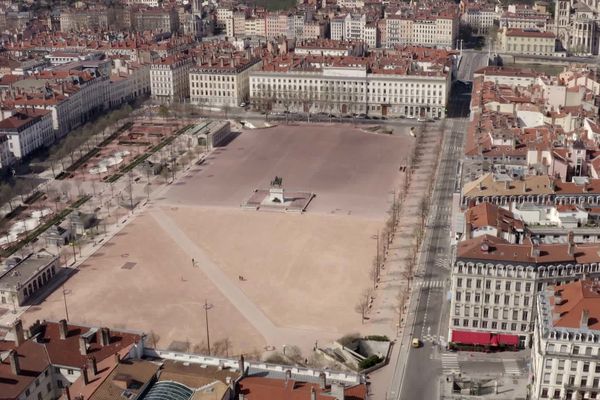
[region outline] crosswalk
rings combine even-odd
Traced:
[[[424,342],[436,343],[438,344],[443,343],[444,339],[445,340],[444,336],[432,335],[428,334],[426,335],[422,335],[421,340]]]
[[[437,211],[443,213],[449,213],[451,209],[451,207],[449,206],[437,205],[433,205],[431,208],[432,211]]]
[[[506,374],[513,375],[521,375],[522,373],[521,369],[518,364],[516,360],[508,360],[504,359],[503,362],[504,369]]]
[[[449,264],[448,257],[443,256],[439,256],[435,258],[434,264],[436,267],[448,269],[449,268]]]
[[[444,287],[445,283],[445,281],[441,280],[436,280],[434,281],[420,281],[416,282],[416,286],[418,287],[425,288],[439,288]]]
[[[444,353],[441,355],[442,369],[444,375],[456,374],[460,374],[460,368],[457,354],[453,353]]]

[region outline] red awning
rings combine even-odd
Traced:
[[[457,343],[463,344],[482,345],[491,345],[492,334],[487,332],[476,332],[462,331],[452,330],[452,342]]]
[[[492,346],[507,345],[519,346],[519,336],[515,335],[499,334],[494,334],[487,332],[480,332],[460,331],[454,330],[452,333],[452,342],[461,344],[476,345],[488,345]]]
[[[496,336],[498,337],[498,341],[500,345],[509,345],[518,346],[520,341],[519,336],[515,335],[499,334]]]

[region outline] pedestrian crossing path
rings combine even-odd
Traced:
[[[439,256],[435,258],[434,264],[436,267],[448,269],[449,267],[449,262],[447,257],[443,256]]]
[[[454,353],[444,353],[441,355],[442,369],[444,375],[456,374],[460,374],[460,368],[458,360],[458,355]]]
[[[436,211],[442,213],[448,213],[451,211],[451,207],[450,206],[440,205],[433,205],[431,208],[432,211]]]
[[[416,286],[418,287],[425,288],[440,288],[444,287],[445,283],[445,281],[441,280],[436,280],[434,281],[420,281],[416,282]]]
[[[442,343],[444,341],[444,337],[442,336],[433,335],[427,334],[429,335],[423,335],[421,338],[422,341],[425,342],[437,343],[438,344]]]
[[[516,360],[508,360],[504,359],[503,362],[504,369],[506,374],[513,375],[521,375],[522,373],[521,369],[518,364]]]

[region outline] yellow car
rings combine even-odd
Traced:
[[[411,344],[413,348],[417,348],[421,347],[422,343],[421,342],[418,338],[413,338]]]

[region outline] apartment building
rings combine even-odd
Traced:
[[[267,13],[265,17],[265,35],[267,38],[286,37],[290,38],[294,36],[294,31],[293,20],[292,15],[284,12],[276,12],[272,13]]]
[[[165,102],[180,101],[189,96],[189,72],[194,63],[192,58],[185,56],[181,57],[173,56],[169,56],[161,59],[151,64],[150,69],[150,78],[151,98]]]
[[[233,36],[233,30],[231,27],[231,33],[227,28],[228,24],[232,25],[232,21],[234,16],[234,12],[233,9],[226,7],[217,7],[215,15],[216,17],[216,22],[217,28],[224,30],[227,36]]]
[[[499,24],[500,28],[531,30],[538,30],[544,32],[547,30],[548,26],[549,15],[537,13],[518,13],[504,12],[499,20]]]
[[[552,56],[556,54],[556,37],[554,33],[550,32],[544,32],[537,30],[532,30],[512,29],[504,28],[500,35],[500,51],[508,53],[515,53],[529,55],[539,55]]]
[[[15,159],[20,159],[28,155],[41,147],[48,146],[54,142],[54,133],[52,125],[52,115],[49,110],[25,108],[17,111],[11,116],[1,121],[0,122],[0,136],[6,135],[8,139],[8,148]]]
[[[500,14],[494,5],[492,5],[485,3],[468,3],[461,16],[461,23],[471,28],[474,36],[486,36],[491,29],[499,18]]]
[[[444,118],[450,83],[452,63],[446,52],[442,50],[435,59],[440,63],[426,64],[424,58],[420,60],[409,59],[416,54],[408,50],[405,54],[392,56],[372,55],[368,57],[331,57],[315,55],[301,55],[289,54],[265,59],[260,70],[253,71],[250,75],[250,97],[256,108],[283,109],[307,112],[324,112],[344,115],[351,114],[366,114],[386,116],[416,116],[438,118]]]
[[[131,23],[133,31],[142,32],[146,31],[163,32],[170,32],[174,33],[179,31],[180,27],[179,17],[176,7],[153,7],[149,8],[132,9],[131,17],[132,19]]]
[[[245,34],[248,36],[262,36],[262,37],[266,36],[266,32],[265,19],[263,18],[252,17],[245,20]]]
[[[25,330],[21,321],[17,319],[12,328],[14,342],[3,340],[3,353],[0,365],[0,392],[5,400],[51,400],[60,398],[64,393],[67,398],[71,398],[69,387],[80,378],[88,384],[101,377],[102,365],[108,365],[105,371],[118,364],[120,359],[127,357],[138,358],[142,356],[145,334],[120,331],[114,332],[107,328],[93,327],[70,324],[65,320],[57,322],[38,321]],[[73,399],[80,394],[74,390]]]
[[[585,279],[559,285],[549,286],[538,294],[537,307],[537,316],[534,333],[532,356],[532,372],[533,382],[530,392],[532,399],[597,399],[600,391],[600,281]]]
[[[76,99],[70,98],[63,94],[54,92],[50,93],[38,93],[21,95],[7,101],[8,104],[18,109],[34,108],[41,110],[47,110],[51,111],[52,125],[56,137],[59,138],[64,136],[71,130],[81,125],[81,104]]]
[[[130,6],[135,5],[140,5],[150,7],[158,7],[159,5],[159,1],[157,0],[127,0],[127,4]]]
[[[260,65],[260,58],[253,56],[247,58],[246,53],[238,53],[213,59],[208,57],[198,60],[198,65],[192,68],[189,73],[190,85],[190,100],[192,104],[211,106],[227,106],[236,107],[243,103],[248,103],[250,95],[249,84],[249,76],[252,70]]]
[[[391,47],[408,45],[432,47],[450,49],[454,47],[458,36],[459,22],[458,14],[454,10],[450,10],[437,13],[431,13],[420,10],[418,13],[413,14],[409,13],[398,15],[391,15],[386,18],[386,39],[387,47]]]
[[[225,22],[225,32],[227,36],[242,36],[246,34],[245,25],[246,27],[246,13],[243,11],[233,11],[232,24],[233,24],[232,28],[232,32],[227,32],[227,22]]]
[[[548,286],[580,279],[585,275],[589,277],[600,277],[600,245],[575,245],[571,237],[565,244],[512,244],[501,238],[485,235],[463,241],[458,244],[456,259],[451,272],[451,298],[449,341],[455,341],[454,336],[474,332],[483,332],[507,335],[517,337],[521,346],[530,346],[534,328],[536,296]]]
[[[13,155],[9,147],[9,143],[8,136],[4,135],[5,136],[0,136],[0,168],[5,168],[11,165],[15,160]]]
[[[316,39],[321,39],[325,38],[327,28],[327,24],[323,21],[313,20],[315,21],[309,21],[305,22],[302,33],[301,37],[296,37],[301,40]]]
[[[368,19],[367,14],[363,13],[364,14],[346,14],[348,15],[333,18],[330,23],[330,36],[332,40],[352,40],[356,41],[361,40],[365,42],[369,47],[374,48],[379,47],[379,36],[377,26],[375,22]]]
[[[89,30],[96,30],[103,31],[111,29],[115,27],[116,17],[116,10],[112,8],[98,8],[96,9],[85,9],[79,10],[75,9],[62,11],[60,14],[60,30],[63,32],[77,32]]]
[[[363,57],[367,52],[363,41],[343,41],[322,39],[320,40],[310,40],[298,41],[294,50],[294,53],[298,55],[310,55],[333,56],[350,56]]]

